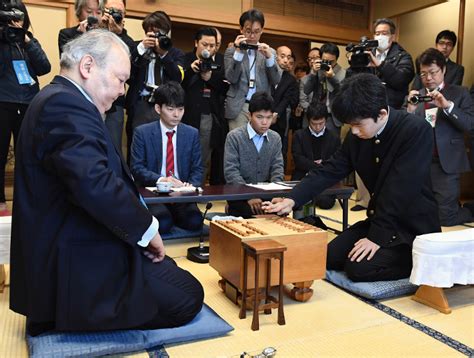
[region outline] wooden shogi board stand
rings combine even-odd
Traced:
[[[243,264],[244,254],[242,246],[242,241],[273,239],[286,246],[283,283],[295,285],[288,293],[292,299],[303,302],[309,300],[313,294],[311,286],[315,280],[324,278],[326,270],[327,234],[324,230],[291,218],[270,215],[253,219],[224,221],[211,221],[209,238],[210,244],[210,266],[216,270],[222,278],[218,283],[229,298],[237,304],[243,288]],[[253,260],[248,261],[247,289],[255,289],[254,266]],[[273,265],[271,273],[271,286],[278,286],[278,272],[277,265]],[[263,269],[259,276],[259,282],[266,282],[265,273]],[[259,265],[265,265],[262,260]]]

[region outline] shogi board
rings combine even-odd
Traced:
[[[242,241],[265,239],[273,239],[288,247],[284,255],[284,284],[296,283],[325,278],[327,245],[327,233],[323,230],[291,218],[274,216],[268,217],[243,220],[223,221],[212,221],[210,227],[210,266],[217,270],[221,277],[228,281],[240,291],[243,286],[243,256]],[[254,280],[255,272],[253,259],[249,257],[248,264],[248,288],[255,288]],[[272,260],[271,282],[273,286],[278,284],[278,261]],[[260,263],[260,271],[259,286],[263,287],[265,280],[265,264],[263,259]]]

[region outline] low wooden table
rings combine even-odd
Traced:
[[[218,283],[232,301],[238,303],[243,288],[244,256],[242,245],[242,241],[273,239],[287,247],[285,254],[283,284],[294,284],[293,288],[289,293],[290,297],[298,301],[308,301],[312,296],[314,291],[310,288],[314,280],[324,278],[326,269],[327,233],[320,229],[290,218],[284,218],[273,215],[254,219],[226,221],[211,221],[209,238],[210,246],[210,266],[216,270],[223,279]],[[271,273],[271,286],[279,285],[277,268],[273,267]],[[255,288],[255,279],[252,274],[247,274],[247,285],[249,289]],[[253,272],[255,266],[251,260],[247,272]],[[264,282],[265,272],[259,272],[260,282]]]

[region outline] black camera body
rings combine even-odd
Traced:
[[[86,31],[89,31],[93,29],[97,28],[99,21],[97,17],[93,16],[88,16],[87,19]]]
[[[201,53],[201,59],[199,68],[200,72],[216,71],[220,69],[221,67],[220,65],[213,61],[211,54],[207,49],[204,49]]]
[[[321,70],[326,72],[330,70],[331,68],[331,61],[327,60],[321,60],[320,70],[321,68]]]
[[[258,50],[258,45],[254,44],[250,44],[245,42],[241,42],[238,47],[242,50],[250,50],[248,49],[254,50]]]
[[[20,28],[9,26],[12,22],[24,20],[24,13],[18,9],[11,7],[13,6],[2,1],[0,5],[0,41],[10,43],[23,43],[24,41],[26,31],[22,28]]]
[[[121,24],[123,19],[123,13],[119,10],[115,8],[112,7],[112,8],[107,9],[108,14],[112,17],[116,24]]]
[[[167,51],[172,47],[172,42],[171,40],[165,33],[161,32],[156,32],[155,34],[150,37],[158,38],[159,46],[162,50]]]
[[[349,61],[351,68],[358,68],[367,67],[370,62],[370,56],[364,52],[369,51],[373,49],[378,47],[378,40],[370,40],[364,36],[360,40],[360,44],[355,44],[349,43],[346,47],[346,51],[351,52],[352,55]]]
[[[408,98],[408,102],[411,104],[416,105],[420,103],[429,102],[430,102],[434,99],[431,96],[427,95],[413,95]]]

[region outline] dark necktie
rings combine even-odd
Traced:
[[[161,71],[161,60],[159,56],[158,54],[155,61],[154,72],[155,85],[160,85],[162,84]]]
[[[174,131],[170,131],[166,133],[166,134],[168,138],[167,143],[166,164],[166,176],[174,176],[174,170],[175,172],[174,165],[174,149],[172,140],[174,133]]]

